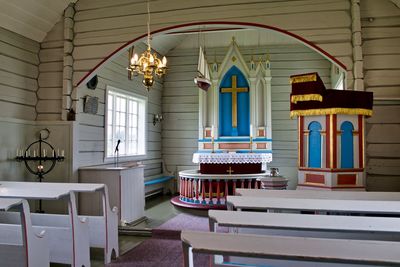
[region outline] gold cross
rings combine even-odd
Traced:
[[[229,173],[230,176],[233,172],[234,172],[231,167],[230,165],[228,170],[225,171]]]
[[[230,88],[221,88],[221,93],[232,93],[232,126],[233,128],[237,128],[237,93],[244,92],[248,92],[248,88],[246,87],[241,88],[237,88],[237,79],[236,75],[232,75],[232,87]]]

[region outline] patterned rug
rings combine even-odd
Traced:
[[[183,258],[182,247],[180,239],[180,234],[181,230],[209,231],[208,218],[181,213],[153,230],[152,233],[152,237],[126,253],[110,264],[106,267],[125,267],[129,266],[146,267],[160,267],[164,266],[171,267],[181,267],[183,264]],[[195,266],[210,266],[210,257],[207,255],[201,254],[194,255],[194,260]],[[222,228],[218,231],[226,232],[226,228]]]

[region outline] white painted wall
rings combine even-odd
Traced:
[[[37,94],[38,98],[37,109],[38,115],[37,120],[61,120],[61,119],[63,76],[63,54],[64,49],[63,18],[57,23],[56,23],[52,29],[47,35],[41,44],[41,49],[39,55],[40,60],[39,69],[40,72],[38,82],[39,80],[39,86]]]
[[[75,140],[77,153],[76,164],[74,164],[74,170],[82,166],[96,165],[113,163],[113,161],[105,161],[105,130],[104,126],[105,120],[105,97],[107,85],[148,97],[147,120],[147,157],[141,161],[146,165],[144,172],[145,177],[162,173],[161,164],[161,123],[153,125],[153,114],[161,114],[161,107],[162,81],[157,80],[149,92],[143,86],[139,76],[132,81],[128,80],[127,70],[126,69],[128,62],[128,54],[126,51],[124,54],[109,62],[98,71],[98,84],[95,90],[88,89],[85,85],[78,88],[78,95],[79,99],[77,121],[77,132],[78,136]],[[83,104],[85,96],[95,96],[99,98],[99,106],[97,114],[94,115],[83,112]],[[129,159],[120,158],[119,161],[122,164]],[[144,47],[138,49],[139,54]]]
[[[40,47],[39,43],[9,31],[0,27],[0,113],[2,117],[30,120],[35,120],[36,116],[36,111],[35,107],[37,102],[36,92],[38,87],[37,79],[39,74],[38,66],[39,62],[38,54]]]

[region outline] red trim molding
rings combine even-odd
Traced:
[[[333,152],[332,150],[333,160],[333,166],[330,167],[333,168],[337,168],[337,115],[335,114],[333,114],[331,118],[333,122],[332,123],[333,129],[330,130],[333,131],[333,136],[332,134],[333,139],[331,140],[333,145],[332,144]]]
[[[330,125],[330,115],[326,115],[325,119],[326,129],[326,136],[325,134],[326,140],[326,148],[325,146],[326,154],[326,168],[331,168],[332,166],[330,164],[330,130],[331,132]]]
[[[276,31],[294,38],[298,40],[302,43],[320,53],[345,70],[347,70],[346,66],[341,62],[330,54],[315,44],[298,35],[282,29],[272,26],[256,23],[244,22],[222,21],[199,21],[201,22],[196,22],[174,25],[162,28],[151,32],[151,35],[170,31],[176,29],[200,25],[232,25],[249,27],[262,28],[271,30]],[[79,86],[95,72],[100,66],[111,58],[119,52],[128,48],[135,42],[146,37],[148,33],[145,33],[127,42],[118,48],[113,52],[106,57],[100,62],[78,82],[77,86]]]
[[[299,171],[305,171],[322,172],[355,172],[363,172],[363,170],[362,168],[348,169],[337,169],[339,168],[333,169],[327,168],[323,169],[317,168],[299,168]]]
[[[298,128],[299,134],[299,141],[298,139],[299,147],[299,167],[304,167],[304,130],[304,118],[303,116],[299,116],[298,121],[299,119],[299,130]]]
[[[359,141],[359,168],[364,168],[364,143],[363,136],[364,132],[363,125],[363,117],[362,115],[358,115],[358,129],[359,135],[358,133]]]

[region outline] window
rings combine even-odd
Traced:
[[[130,156],[146,156],[146,142],[145,138],[146,132],[146,110],[147,100],[145,97],[111,87],[107,87],[107,95],[106,133],[106,158],[114,157],[116,152],[116,148],[119,139],[120,142],[118,147],[119,151],[119,156],[125,157]]]

